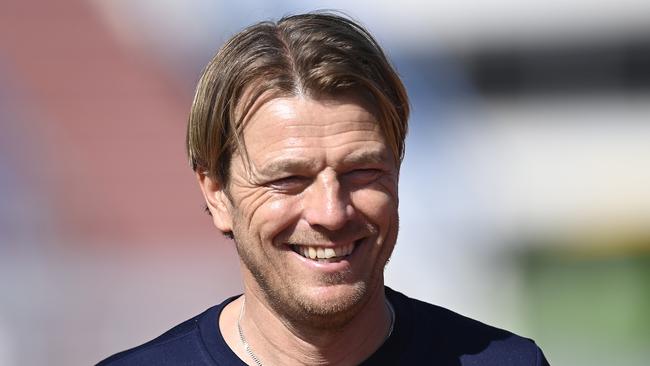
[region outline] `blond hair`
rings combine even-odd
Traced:
[[[226,186],[229,180],[230,160],[237,149],[243,149],[241,136],[244,126],[245,117],[261,96],[272,97],[301,95],[334,97],[349,92],[357,93],[369,101],[379,114],[379,122],[396,159],[403,158],[409,108],[407,93],[401,81],[379,45],[364,27],[349,19],[332,13],[310,13],[285,17],[277,22],[261,22],[244,29],[227,41],[205,68],[199,82],[191,109],[187,131],[187,151],[191,166],[195,171],[204,173]]]

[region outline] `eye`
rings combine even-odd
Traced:
[[[372,183],[380,177],[383,171],[379,169],[370,168],[365,169],[356,169],[349,172],[345,174],[345,175],[349,182],[355,185],[364,185]]]
[[[309,183],[310,179],[306,177],[302,176],[289,176],[280,178],[267,183],[267,186],[280,191],[289,192],[293,192],[302,191]]]

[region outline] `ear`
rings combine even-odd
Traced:
[[[221,231],[225,233],[232,232],[233,226],[232,213],[233,209],[232,204],[222,185],[209,177],[204,173],[198,173],[197,171],[196,176],[208,208],[212,216],[214,225]]]

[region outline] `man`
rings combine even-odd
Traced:
[[[414,300],[384,286],[383,271],[396,242],[398,227],[398,180],[409,111],[407,96],[402,84],[372,36],[356,23],[335,15],[319,13],[286,17],[276,23],[264,22],[245,29],[226,43],[205,69],[192,106],[187,135],[189,157],[215,226],[234,240],[240,258],[244,292],[183,323],[151,342],[108,358],[99,365],[396,365],[420,364],[443,365],[547,365],[539,348],[532,341],[469,319],[439,307]]]

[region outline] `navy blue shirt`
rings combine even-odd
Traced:
[[[507,331],[492,327],[440,307],[413,299],[386,287],[386,296],[393,306],[396,314],[393,332],[383,345],[361,365],[367,366],[374,365],[416,365],[483,366],[543,366],[548,364],[542,352],[532,340],[521,337]],[[245,365],[228,346],[222,336],[218,326],[218,319],[223,308],[238,297],[233,297],[178,325],[157,338],[140,346],[114,355],[99,363],[98,366],[156,365],[237,366]]]

